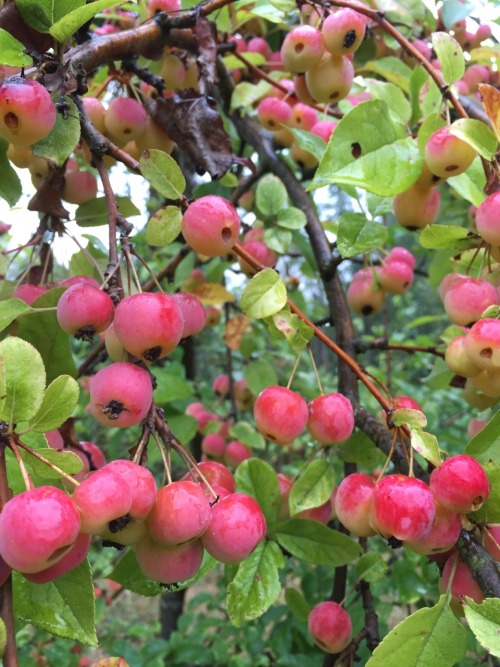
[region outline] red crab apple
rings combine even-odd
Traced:
[[[291,518],[296,519],[308,519],[326,525],[330,519],[332,512],[332,503],[330,498],[324,503],[316,507],[312,507],[301,511],[293,515]]]
[[[96,198],[98,187],[96,177],[91,173],[87,171],[79,171],[81,170],[71,171],[66,170],[65,180],[62,197],[65,201],[76,205],[80,205]]]
[[[126,142],[137,139],[144,132],[146,124],[147,116],[144,106],[137,100],[133,98],[115,97],[110,103],[104,117],[105,126],[108,133],[121,142]]]
[[[135,552],[139,566],[145,575],[151,579],[166,584],[176,583],[191,578],[199,571],[203,558],[203,547],[200,540],[194,540],[182,545],[172,546],[166,546],[159,544],[151,538],[147,537],[134,547]]]
[[[197,471],[193,471],[192,475],[188,472],[182,479],[195,479],[197,483],[198,483],[205,487],[203,479],[201,475],[207,480],[210,485],[217,485],[225,488],[232,494],[235,492],[236,484],[234,477],[229,469],[221,463],[213,461],[202,461],[198,466],[199,474]]]
[[[96,419],[103,425],[124,428],[137,424],[144,419],[150,408],[153,397],[151,378],[147,371],[133,364],[126,362],[117,362],[101,369],[93,377],[90,389],[90,399],[93,413]]]
[[[212,387],[215,393],[222,397],[226,396],[228,394],[230,385],[229,376],[226,374],[220,374],[213,380]]]
[[[22,284],[15,288],[12,294],[12,298],[16,298],[20,299],[31,306],[36,299],[47,291],[47,288],[42,286],[27,284]]]
[[[379,273],[379,283],[383,290],[390,294],[403,294],[410,288],[413,281],[413,270],[408,263],[399,261],[386,261],[381,269]]]
[[[16,495],[5,504],[0,515],[0,555],[9,566],[21,572],[30,573],[40,572],[60,560],[72,547],[77,539],[81,524],[79,511],[72,499],[63,491],[51,486],[42,486]]]
[[[202,452],[208,456],[217,458],[222,457],[225,451],[226,447],[226,441],[223,437],[215,433],[211,433],[204,436],[201,442],[201,446]]]
[[[267,527],[264,515],[257,501],[250,496],[240,493],[233,493],[219,500],[212,508],[212,516],[208,527],[201,538],[204,548],[215,558],[224,563],[238,563],[247,558],[264,537]]]
[[[168,355],[178,344],[183,334],[184,326],[184,318],[179,304],[173,297],[163,293],[150,293],[144,292],[126,297],[117,306],[113,323],[116,334],[123,346],[130,354],[150,362],[160,359]]]
[[[338,520],[351,532],[359,536],[366,537],[376,534],[369,522],[368,517],[370,502],[375,486],[375,481],[372,476],[362,473],[354,473],[345,477],[338,487],[335,499],[335,510]]]
[[[182,218],[182,233],[187,243],[197,252],[211,257],[224,255],[231,249],[238,239],[240,228],[240,219],[234,206],[228,201],[216,195],[207,195],[196,200],[189,205]]]
[[[320,61],[324,51],[324,46],[321,32],[316,28],[310,25],[300,25],[293,28],[286,36],[282,44],[280,53],[284,68],[289,72],[298,73],[304,72],[309,69]]]
[[[287,475],[283,473],[278,473],[277,475],[280,494],[280,506],[278,514],[278,520],[285,520],[290,518],[289,503],[288,501],[290,492],[293,485],[293,479]]]
[[[183,292],[177,292],[170,297],[177,303],[184,320],[184,324],[181,338],[183,339],[200,332],[204,328],[207,317],[206,310],[198,298],[194,294]]]
[[[394,538],[399,541],[411,540],[416,541],[425,537],[432,527],[435,517],[435,501],[430,489],[425,483],[418,479],[399,474],[393,474],[383,478],[375,485],[370,504],[369,517],[370,524],[377,533],[387,538]]]
[[[309,411],[309,415],[307,423],[307,429],[311,435],[321,443],[328,445],[339,443],[348,439],[352,434],[354,427],[354,415],[351,403],[348,399],[341,394],[333,392],[328,394],[323,395],[311,400],[308,405]]]
[[[498,304],[498,297],[496,289],[492,284],[485,280],[467,277],[463,279],[454,281],[445,292],[443,302],[446,313],[452,322],[460,326],[466,326],[480,319],[483,312],[490,306]]]
[[[470,165],[474,159],[477,153],[469,144],[451,133],[452,125],[440,129],[434,132],[428,139],[425,145],[425,159],[430,170],[434,174],[440,177],[449,177],[458,175],[464,172]]]
[[[347,301],[350,307],[355,313],[366,317],[375,313],[382,309],[385,303],[385,292],[379,287],[377,277],[378,273],[378,269],[366,269],[356,273],[353,277],[352,281],[347,290],[346,295]]]
[[[417,553],[424,555],[432,555],[446,552],[453,548],[459,536],[462,525],[459,514],[448,509],[436,502],[436,516],[432,527],[429,533],[422,539],[415,541],[405,541],[404,545],[408,547]]]
[[[490,487],[488,478],[481,464],[471,457],[466,455],[457,455],[449,458],[442,463],[440,467],[433,470],[430,479],[430,488],[437,501],[449,510],[463,514],[478,510],[490,495]]]
[[[104,134],[106,131],[105,121],[104,121],[106,110],[101,101],[95,97],[84,97],[82,100],[83,105],[95,129]]]
[[[343,56],[356,51],[360,46],[365,34],[366,24],[366,18],[361,14],[349,8],[342,8],[328,15],[323,24],[321,31],[325,48],[331,53],[338,56]]]
[[[480,368],[489,371],[497,371],[500,367],[500,321],[492,318],[484,318],[475,322],[464,338],[463,347],[471,362]]]
[[[0,133],[9,143],[30,146],[44,138],[51,132],[56,120],[56,110],[50,95],[45,87],[33,80],[16,76],[0,81]]]
[[[288,444],[301,434],[307,423],[309,413],[307,404],[301,396],[289,389],[279,386],[270,386],[263,390],[256,399],[254,407],[254,416],[257,428],[264,437],[278,444]]]
[[[140,522],[145,520],[155,504],[157,496],[157,487],[155,479],[153,475],[147,468],[129,460],[123,459],[116,459],[105,465],[102,469],[116,473],[124,479],[130,491],[132,498],[131,504],[128,513],[133,520]]]
[[[114,314],[114,304],[107,293],[91,285],[83,283],[78,283],[68,288],[60,297],[57,307],[57,317],[59,324],[64,331],[75,338],[89,341],[93,340],[94,334],[103,332],[111,324]]]
[[[90,474],[75,490],[73,494],[73,500],[81,513],[81,532],[97,535],[107,529],[109,523],[124,517],[128,514],[132,501],[132,494],[127,482],[121,475],[105,467]],[[118,529],[122,522],[124,526],[129,521],[117,522]]]
[[[252,457],[252,450],[245,444],[236,440],[233,440],[228,443],[223,454],[225,463],[231,467],[235,468],[243,461]]]
[[[451,592],[452,596],[456,602],[462,603],[463,596],[469,596],[479,605],[484,599],[484,595],[478,584],[474,579],[471,571],[465,562],[458,560],[451,584]],[[439,589],[441,593],[445,593],[448,588],[452,572],[457,560],[458,556],[457,552],[454,552],[445,563],[439,583]]]
[[[334,654],[339,653],[345,649],[351,641],[352,637],[352,622],[348,613],[338,603],[331,601],[325,601],[316,605],[310,612],[308,618],[308,629],[309,633],[317,645],[325,652]]]
[[[80,533],[71,549],[56,563],[45,569],[35,573],[23,573],[26,579],[38,584],[47,583],[56,579],[68,572],[74,569],[84,561],[90,548],[91,536],[83,533]]]
[[[495,561],[500,562],[500,524],[490,524],[485,526],[482,533],[483,539],[483,543],[486,550]]]

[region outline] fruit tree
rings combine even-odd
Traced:
[[[500,6],[496,1],[416,0],[5,0],[0,3],[0,323],[0,653],[5,667],[212,665],[219,667],[290,666],[446,667],[500,664],[500,284]]]

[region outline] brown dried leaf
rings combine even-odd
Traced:
[[[478,84],[478,88],[482,98],[482,102],[487,115],[490,120],[497,139],[500,143],[500,91],[488,84]]]
[[[235,299],[234,295],[229,292],[219,283],[203,283],[194,289],[192,293],[205,305],[217,305],[229,302],[233,302]]]
[[[61,195],[64,185],[64,177],[61,172],[57,171],[50,174],[48,178],[44,180],[39,188],[28,204],[28,210],[33,211],[38,211],[46,214],[52,217],[62,219],[69,219],[70,215],[68,211],[63,207],[61,200]]]
[[[200,16],[196,22],[193,31],[195,37],[198,45],[199,53],[197,60],[204,83],[209,88],[217,82],[216,67],[216,61],[217,53],[215,24]]]
[[[225,326],[225,331],[224,336],[227,347],[234,351],[238,350],[240,348],[243,337],[246,332],[250,331],[250,318],[242,314],[238,314],[228,320]]]

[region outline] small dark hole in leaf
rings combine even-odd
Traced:
[[[354,142],[351,146],[351,153],[354,158],[357,159],[361,156],[362,152],[361,146],[358,142]]]

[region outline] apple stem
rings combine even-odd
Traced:
[[[292,383],[299,363],[301,358],[302,352],[304,350],[301,350],[298,355],[295,362],[290,376],[286,387],[289,390]]]
[[[311,346],[312,345],[308,344],[307,347],[310,357],[315,376],[318,384],[319,390],[321,396],[325,394],[324,393],[320,378],[317,367],[315,361]]]
[[[15,441],[13,437],[9,437],[9,446],[13,453],[19,465],[20,470],[27,491],[34,489],[34,485],[28,472],[25,463],[20,455],[19,450]]]

